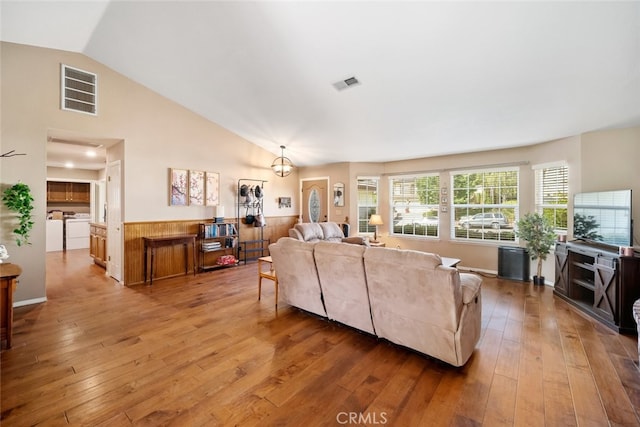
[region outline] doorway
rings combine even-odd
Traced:
[[[77,182],[88,182],[87,197],[82,199],[83,206],[79,207],[67,201],[62,204],[60,210],[78,213],[86,216],[86,222],[105,223],[109,208],[117,206],[118,215],[113,214],[117,220],[121,221],[122,190],[120,186],[122,170],[117,170],[118,193],[110,196],[114,198],[112,203],[108,200],[106,176],[109,171],[107,159],[111,159],[111,164],[116,158],[119,166],[124,156],[123,139],[104,138],[58,129],[48,129],[47,134],[47,153],[46,164],[48,181]],[[122,236],[119,223],[115,232],[107,229],[107,244],[112,243],[117,248],[122,248]],[[111,269],[107,268],[107,273],[120,280],[122,268],[121,252],[115,252],[118,257],[118,262],[112,264]],[[57,236],[64,233],[63,228],[59,233],[48,221],[47,225]],[[88,249],[85,256],[89,262],[93,262]],[[45,287],[48,280],[48,273],[45,269]],[[60,250],[62,256],[66,255],[63,248],[50,251]],[[54,241],[47,236],[47,244]],[[56,209],[56,205],[52,205],[51,209]],[[51,208],[48,202],[47,211]],[[87,241],[87,248],[91,245]]]

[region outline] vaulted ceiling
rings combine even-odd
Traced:
[[[526,145],[600,129],[640,125],[640,2],[564,2],[280,1],[234,2],[206,1],[1,1],[1,40],[83,53],[143,85],[278,155],[280,145],[287,146],[286,154],[299,166],[346,161],[386,161]],[[354,76],[360,83],[339,91],[334,84]]]

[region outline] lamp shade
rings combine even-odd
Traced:
[[[290,159],[284,156],[284,152],[285,146],[281,145],[281,156],[275,159],[272,164],[271,167],[273,171],[277,176],[282,177],[286,177],[292,172],[294,167]]]
[[[370,217],[369,221],[369,225],[382,225],[384,224],[382,220],[381,215],[377,214],[372,214]]]

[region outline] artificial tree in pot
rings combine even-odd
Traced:
[[[536,212],[527,214],[517,222],[516,235],[525,241],[527,250],[532,260],[538,260],[537,269],[537,273],[534,277],[534,284],[544,284],[544,278],[542,275],[542,263],[546,259],[552,248],[556,239],[556,234],[554,228],[544,216]]]

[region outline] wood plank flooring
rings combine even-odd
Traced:
[[[483,284],[483,324],[481,341],[466,367],[457,368],[282,304],[275,311],[273,286],[266,280],[261,301],[257,299],[257,264],[187,276],[155,281],[153,286],[122,287],[104,275],[104,270],[92,264],[86,250],[47,253],[47,303],[15,309],[14,347],[1,353],[1,422],[3,426],[60,425],[123,426],[134,425],[217,426],[321,426],[328,425],[457,426],[640,426],[640,374],[637,368],[637,338],[617,334],[580,313],[553,295],[552,288],[486,277]]]

